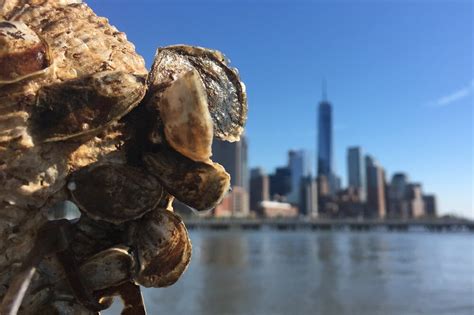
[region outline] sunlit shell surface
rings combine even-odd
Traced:
[[[158,108],[161,101],[161,94],[171,83],[177,77],[194,69],[199,73],[206,90],[210,115],[214,123],[214,136],[222,140],[233,141],[239,140],[247,117],[247,101],[245,87],[240,80],[237,70],[229,67],[228,61],[223,54],[217,51],[204,48],[180,45],[161,48],[157,50],[149,78],[150,90],[154,93],[146,105],[151,108]]]
[[[165,136],[170,145],[177,151],[195,161],[208,162],[211,155],[213,134],[213,127],[211,117],[209,113],[206,91],[197,71],[191,69],[190,71],[180,74],[163,93],[159,109],[161,118],[163,120]]]
[[[71,87],[67,82],[74,79],[83,80],[88,77],[95,78],[97,73],[108,71],[122,73],[123,83],[128,78],[145,78],[147,74],[143,58],[136,53],[133,45],[104,18],[97,17],[86,4],[63,5],[58,1],[0,1],[0,19],[15,25],[25,34],[25,40],[8,46],[0,45],[0,59],[5,60],[16,60],[19,54],[24,54],[22,67],[15,66],[15,62],[8,61],[10,68],[0,67],[0,268],[0,300],[6,291],[9,281],[30,250],[37,230],[46,220],[47,209],[55,202],[67,198],[65,187],[70,172],[93,163],[113,160],[119,163],[126,163],[125,154],[120,151],[124,136],[118,125],[76,141],[45,143],[34,131],[33,117],[37,117],[35,112],[39,91],[60,84]],[[104,115],[97,124],[89,123],[90,128],[110,126],[137,104],[136,98],[129,102],[125,99],[117,113],[110,116]],[[145,79],[133,80],[135,95],[143,95],[146,86]],[[42,59],[28,58],[28,51],[39,51]],[[60,128],[48,131],[47,135],[64,135]],[[73,125],[73,133],[86,125]],[[115,102],[120,101],[116,97],[119,91],[111,91]],[[99,86],[97,95],[102,95],[105,90]],[[67,118],[57,125],[63,128]],[[94,87],[90,85],[85,88],[91,92]],[[3,24],[0,32],[4,32],[7,25]],[[24,308],[20,312],[29,313]],[[51,96],[43,94],[45,99]],[[85,108],[91,105],[84,103]]]
[[[149,287],[163,287],[175,283],[186,269],[191,257],[191,243],[182,219],[171,211],[174,197],[199,211],[215,207],[229,189],[230,177],[221,165],[212,162],[211,144],[214,137],[230,141],[238,140],[246,120],[247,106],[245,88],[238,75],[221,53],[210,49],[180,45],[158,49],[149,77],[143,61],[125,35],[109,24],[107,19],[96,16],[88,6],[77,0],[0,0],[0,302],[8,289],[11,279],[17,275],[33,245],[38,229],[46,222],[48,209],[67,199],[72,200],[80,209],[82,217],[72,225],[69,247],[61,253],[46,255],[37,267],[19,313],[24,314],[97,314],[91,308],[97,301],[84,301],[84,297],[104,300],[103,307],[108,307],[108,296],[129,292],[132,296],[127,302],[127,311],[142,309],[140,293],[134,283]]]
[[[0,85],[5,84],[10,84],[35,75],[40,74],[51,65],[51,58],[49,55],[49,49],[47,43],[40,38],[34,31],[21,21],[8,21],[0,19]]]

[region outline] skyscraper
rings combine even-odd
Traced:
[[[385,186],[384,171],[382,167],[371,156],[367,155],[365,159],[366,168],[367,186],[367,211],[366,216],[369,217],[384,218],[386,215],[385,192]]]
[[[232,216],[246,216],[249,212],[249,198],[248,194],[249,190],[249,180],[247,162],[247,144],[245,136],[241,136],[240,141],[234,142],[227,142],[214,139],[212,146],[212,150],[213,154],[212,159],[223,166],[230,175],[231,179],[232,192],[227,195],[221,205],[216,208],[215,213],[228,213]]]
[[[330,193],[332,196],[337,192],[338,180],[334,173],[333,164],[333,150],[332,143],[333,139],[332,130],[332,105],[327,99],[325,82],[323,82],[322,100],[319,104],[318,113],[318,144],[317,173],[318,177],[323,176],[327,178],[329,183]]]
[[[359,147],[351,147],[348,149],[347,156],[348,182],[350,187],[354,188],[357,192],[360,201],[365,203],[366,199],[366,173],[365,162],[364,162],[362,149]]]
[[[436,217],[437,213],[437,206],[436,199],[435,195],[423,195],[424,209],[425,215],[429,217]]]
[[[265,174],[263,170],[259,168],[251,169],[250,184],[250,210],[257,211],[261,202],[263,201],[270,200],[269,191],[269,177]]]
[[[319,103],[318,116],[318,148],[317,171],[318,176],[323,175],[327,177],[331,177],[333,172],[332,163],[332,108],[331,104],[327,101],[325,84],[323,84],[323,100]]]
[[[409,212],[408,205],[406,199],[408,182],[408,178],[406,174],[402,173],[395,173],[392,177],[388,194],[389,194],[389,216],[396,218],[409,218]]]
[[[287,167],[279,167],[275,169],[275,173],[270,175],[270,194],[272,199],[278,197],[282,201],[287,199],[288,194],[291,190],[291,170]]]
[[[249,181],[247,161],[247,143],[245,137],[242,135],[240,141],[234,142],[228,142],[214,139],[212,146],[212,160],[222,165],[231,176],[231,185],[232,187],[236,186],[244,188],[247,192],[249,189]]]
[[[317,184],[314,178],[310,175],[302,178],[299,185],[300,191],[300,195],[299,210],[300,214],[305,216],[312,217],[316,217],[318,214],[318,197]]]
[[[249,215],[249,196],[247,191],[241,187],[237,186],[234,186],[231,192],[225,196],[220,204],[215,207],[214,212],[214,216],[219,217],[227,217],[231,216],[236,217],[245,217]]]
[[[301,181],[303,177],[310,176],[310,168],[309,153],[304,150],[290,150],[288,153],[288,166],[291,172],[291,190],[288,196],[288,202],[295,204],[299,204],[300,200],[300,191]]]
[[[406,194],[406,198],[408,205],[408,217],[413,218],[418,218],[425,215],[424,209],[425,210],[422,191],[421,184],[415,183],[411,183],[407,185]]]

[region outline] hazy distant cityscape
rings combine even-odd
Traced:
[[[388,181],[384,167],[358,144],[348,148],[346,153],[348,186],[342,188],[340,176],[335,172],[333,164],[333,115],[332,105],[326,96],[325,86],[323,86],[322,98],[318,106],[316,123],[318,134],[315,140],[317,151],[316,165],[317,175],[311,174],[311,161],[309,153],[306,149],[288,150],[288,164],[277,168],[269,175],[261,168],[248,168],[248,146],[246,137],[242,137],[240,141],[232,143],[215,140],[213,144],[213,160],[223,165],[230,175],[232,189],[225,197],[220,205],[206,215],[215,217],[244,217],[281,218],[304,217],[315,218],[398,219],[435,218],[437,214],[437,203],[435,194],[425,194],[422,189],[422,184],[411,182],[408,175],[402,172],[396,172]]]

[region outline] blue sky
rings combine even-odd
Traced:
[[[473,98],[474,92],[473,49],[473,1],[467,1],[240,1],[236,0],[206,1],[151,1],[96,0],[87,2],[98,14],[108,17],[111,23],[126,33],[150,67],[156,47],[182,43],[219,49],[229,57],[248,87],[249,115],[247,126],[250,166],[263,166],[269,173],[277,166],[286,164],[288,149],[308,149],[314,158],[316,142],[316,109],[321,96],[321,80],[325,76],[328,86],[328,97],[334,108],[336,169],[346,183],[346,147],[359,144],[386,168],[389,179],[395,171],[407,171],[411,180],[423,183],[424,192],[437,194],[441,213],[456,213],[473,217]]]

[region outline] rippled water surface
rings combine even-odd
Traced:
[[[359,314],[363,315],[456,314],[474,315],[474,234],[452,233],[430,233],[348,232],[280,231],[206,231],[198,230],[189,232],[193,243],[193,256],[190,266],[184,275],[174,286],[163,289],[144,289],[144,296],[149,314],[292,314],[322,314],[326,315]],[[117,304],[107,314],[119,314]]]

